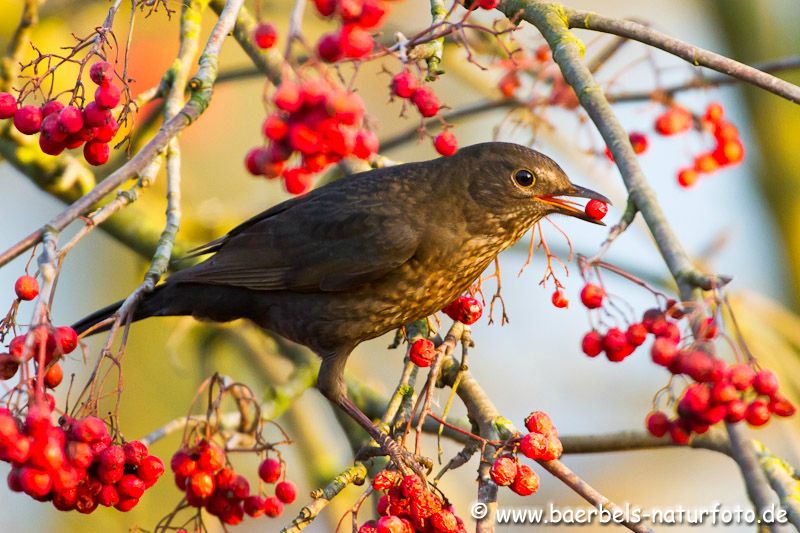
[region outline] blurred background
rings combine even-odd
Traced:
[[[626,128],[646,132],[652,143],[640,162],[686,249],[712,271],[732,275],[731,297],[752,352],[780,374],[786,393],[798,399],[800,320],[795,315],[800,293],[800,168],[797,164],[800,112],[795,105],[765,93],[736,85],[681,93],[677,101],[699,114],[710,101],[720,101],[741,132],[748,156],[742,165],[713,174],[688,191],[678,187],[674,174],[703,147],[700,137],[658,138],[651,129],[660,105],[646,101],[615,106]],[[644,349],[620,365],[581,355],[578,341],[590,326],[577,294],[583,284],[573,262],[566,283],[570,309],[555,309],[550,302],[551,289],[537,286],[545,265],[541,253],[521,276],[516,276],[527,256],[527,240],[501,256],[504,297],[511,322],[503,327],[483,319],[473,327],[476,344],[469,366],[502,412],[520,428],[525,415],[536,408],[549,412],[563,436],[641,429],[655,392],[667,382],[667,372],[652,365]],[[242,162],[247,150],[261,142],[263,77],[251,77],[218,85],[209,110],[181,136],[184,172],[182,237],[192,241],[210,240],[244,219],[287,197],[280,184],[248,176]],[[189,319],[157,319],[134,325],[125,360],[121,419],[127,439],[137,438],[185,413],[199,383],[216,370],[261,390],[266,379],[284,379],[291,369],[274,358],[275,366],[260,371],[230,343],[201,343],[207,334]],[[656,0],[638,3],[607,0],[573,0],[569,6],[648,21],[669,34],[749,63],[788,56],[800,51],[800,5],[791,0]],[[724,455],[687,448],[563,457],[566,464],[613,501],[646,507],[708,507],[717,500],[726,506],[749,505],[736,464]],[[300,498],[278,519],[245,520],[235,531],[279,531],[308,500],[307,494],[353,462],[350,448],[327,403],[310,389],[278,421],[298,443],[285,449],[290,478],[300,485]],[[127,295],[140,282],[148,262],[101,231],[95,231],[67,256],[53,312],[56,324],[68,324],[97,308]],[[168,473],[130,514],[101,509],[90,516],[59,512],[0,486],[0,532],[123,531],[138,526],[147,531],[180,500]],[[586,152],[603,150],[595,130],[569,110],[548,110],[533,146],[558,160],[575,182],[602,191],[615,201],[606,221],[617,220],[626,201],[620,179],[607,159]],[[61,210],[64,205],[0,159],[0,249],[6,248]],[[178,50],[178,16],[160,14],[136,19],[129,69],[135,94],[156,84]],[[656,64],[660,84],[690,79],[696,73],[684,63],[630,43],[597,76],[619,90],[653,90]],[[33,40],[44,52],[71,44],[71,33],[82,34],[102,21],[109,3],[56,1],[46,3]],[[434,85],[442,101],[454,109],[483,98],[500,98],[496,85],[502,69],[480,70],[466,61],[463,51],[449,48],[443,65],[447,73]],[[384,141],[416,126],[416,118],[401,118],[399,102],[387,102],[389,77],[380,69],[398,70],[397,60],[388,59],[363,66],[356,83]],[[386,350],[391,338],[381,338],[360,346],[350,360],[350,373],[388,397],[402,368],[402,350]],[[638,222],[611,248],[607,260],[653,281],[666,283],[667,273],[646,229]],[[531,130],[505,121],[507,110],[500,109],[459,121],[454,129],[461,145],[497,139],[529,143]],[[584,501],[536,466],[543,482],[538,494],[524,499],[502,489],[500,506],[584,506]],[[773,422],[765,429],[747,434],[762,440],[772,452],[799,466],[797,417]],[[441,486],[465,520],[476,493],[475,460],[445,477]],[[427,0],[407,0],[393,5],[385,36],[399,30],[410,36],[429,24]],[[592,255],[606,235],[606,229],[564,219],[557,221],[571,237],[577,252]],[[143,225],[162,226],[165,205],[163,177],[135,206]],[[341,494],[308,531],[330,531],[361,492],[353,487]],[[609,289],[641,312],[652,304],[651,297],[633,285],[606,275]],[[402,162],[434,157],[429,141],[411,141],[382,154]],[[0,47],[4,47],[17,24],[22,1],[0,0]],[[291,2],[264,1],[261,14],[285,32]],[[27,256],[0,270],[0,287],[7,287],[2,301],[11,304],[13,282],[23,269]],[[248,66],[248,60],[232,39],[223,49],[222,72]],[[312,38],[331,28],[308,9],[304,29]],[[179,434],[157,443],[152,450],[167,462],[179,443]],[[523,45],[538,46],[539,37],[529,27],[519,32]],[[66,363],[65,371],[85,378],[86,366],[77,359]],[[590,55],[606,41],[581,33]],[[556,232],[545,230],[555,249],[563,254],[566,246]],[[256,462],[236,464],[255,481]],[[128,13],[121,10],[117,30],[123,36]],[[426,441],[426,455],[435,456],[436,440]],[[461,448],[445,441],[445,458]],[[787,71],[780,76],[800,83],[800,74]],[[89,340],[90,353],[97,354],[100,339]],[[205,32],[213,25],[213,13],[205,14]],[[727,531],[753,531],[751,526],[736,526]],[[211,532],[222,529],[214,520],[207,521]],[[436,392],[442,406],[448,393]],[[464,415],[457,406],[452,416]]]

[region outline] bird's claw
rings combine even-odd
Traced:
[[[411,472],[417,475],[420,479],[425,480],[427,475],[431,473],[433,466],[432,461],[426,457],[417,455],[407,450],[394,440],[387,436],[384,442],[380,443],[381,447],[389,456],[391,461],[396,465],[398,469],[403,475],[407,475]]]

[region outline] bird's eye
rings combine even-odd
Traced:
[[[535,182],[535,177],[532,172],[526,169],[522,169],[515,172],[513,178],[516,183],[520,186],[524,188],[528,188],[532,186]]]

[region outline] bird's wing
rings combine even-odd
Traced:
[[[331,189],[315,196],[297,199],[268,210],[239,226],[224,237],[201,248],[201,253],[216,252],[210,259],[194,267],[172,274],[170,282],[193,282],[237,286],[256,290],[327,291],[344,291],[384,276],[410,259],[415,253],[420,242],[421,230],[388,191],[360,190],[370,185],[356,185]],[[353,203],[354,192],[370,192],[367,196],[356,194],[360,201]]]

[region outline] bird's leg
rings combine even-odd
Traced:
[[[421,466],[428,464],[425,460],[406,450],[386,433],[379,429],[347,396],[343,376],[344,365],[349,352],[343,355],[337,354],[333,356],[324,357],[319,371],[317,383],[318,390],[327,398],[338,406],[363,428],[378,445],[403,472],[407,474],[409,468],[424,480],[426,476]]]

